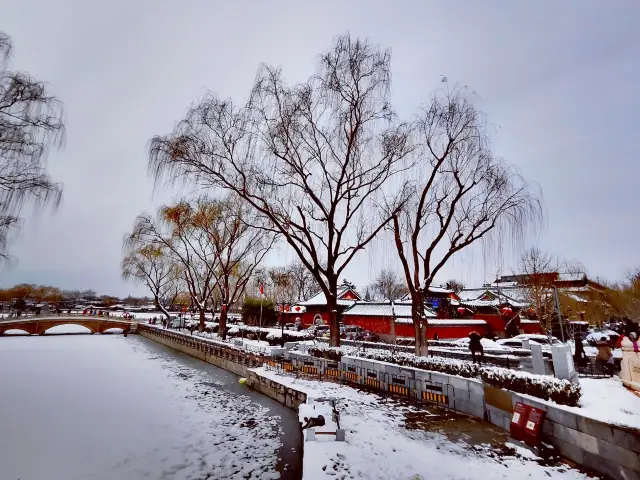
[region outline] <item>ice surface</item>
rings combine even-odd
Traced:
[[[297,425],[295,414],[273,403],[262,403],[263,397],[239,385],[235,376],[137,336],[82,336],[0,338],[0,384],[2,388],[0,415],[0,478],[10,480],[21,479],[74,480],[193,479],[280,478],[275,465],[283,439],[280,414],[290,414],[290,421]]]

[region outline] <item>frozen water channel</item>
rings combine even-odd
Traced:
[[[296,413],[240,385],[236,376],[138,336],[74,336],[1,338],[0,343],[0,476],[3,480],[35,480],[224,479],[229,478],[296,479],[301,477],[300,440]]]

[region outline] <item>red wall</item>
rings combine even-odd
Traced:
[[[495,314],[483,313],[475,313],[472,318],[485,320],[489,326],[490,326],[494,333],[498,334],[500,333],[504,333],[505,329],[505,323],[503,317]]]
[[[523,331],[523,333],[528,334],[539,334],[543,333],[539,323],[532,324],[524,323],[520,322],[520,327]]]
[[[432,340],[435,333],[438,333],[439,339],[456,339],[466,337],[473,331],[475,331],[482,335],[487,334],[487,329],[486,325],[432,325],[427,327],[427,338]],[[390,319],[386,317],[373,317],[369,316],[363,317],[355,316],[345,316],[344,321],[345,325],[357,325],[368,331],[380,334],[390,334]],[[414,337],[414,326],[410,323],[396,323],[395,328],[395,334],[399,337]]]

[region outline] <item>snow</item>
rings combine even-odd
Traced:
[[[585,339],[589,342],[596,343],[600,341],[611,341],[611,336],[616,338],[620,336],[620,334],[614,331],[608,330],[604,330],[602,331],[597,331],[589,333]]]
[[[583,474],[566,466],[543,466],[537,463],[529,453],[500,456],[488,445],[479,445],[472,441],[466,444],[463,440],[451,441],[435,428],[431,431],[410,430],[405,427],[405,413],[418,412],[417,407],[399,403],[393,400],[333,383],[322,383],[279,374],[260,368],[255,370],[258,374],[304,392],[313,398],[326,397],[337,398],[341,427],[346,430],[346,442],[336,442],[331,437],[312,442],[305,442],[304,449],[303,469],[304,479],[318,480],[331,478],[350,479],[410,480],[443,479],[465,479],[481,477],[485,480],[520,478],[537,479],[587,479]]]
[[[321,306],[327,304],[327,302],[325,294],[322,291],[317,294],[309,299],[299,303],[300,306]],[[351,306],[356,301],[352,300],[343,300],[339,298],[350,290],[349,288],[341,288],[337,293],[338,300],[337,301],[338,305],[345,306]]]
[[[299,469],[299,462],[293,449],[299,449],[298,422],[294,412],[239,384],[236,376],[138,336],[84,336],[14,337],[0,339],[0,364],[12,367],[0,369],[0,384],[12,386],[3,390],[0,414],[0,478],[5,479],[99,480],[170,479],[174,480],[215,479],[278,479],[278,456],[293,469]]]
[[[500,344],[490,339],[482,338],[480,341],[484,349],[490,350],[503,351],[507,352],[514,350],[511,348]],[[452,343],[460,344],[464,346],[468,346],[470,339],[467,337],[453,341]]]
[[[428,320],[428,325],[440,325],[444,326],[448,325],[453,326],[458,326],[481,325],[486,325],[486,321],[479,319],[436,319],[432,320]]]
[[[580,401],[580,407],[557,406],[561,408],[570,410],[582,415],[607,423],[640,429],[640,398],[624,387],[618,377],[597,379],[581,378],[580,382],[583,394]]]

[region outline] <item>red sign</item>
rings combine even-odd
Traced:
[[[524,440],[529,446],[536,447],[540,444],[542,427],[545,419],[546,413],[545,411],[534,407],[529,407],[530,409],[529,415],[525,427],[525,433]]]
[[[521,441],[525,441],[525,429],[529,415],[530,409],[531,407],[522,403],[518,402],[515,406],[513,414],[511,420],[510,429],[510,433],[513,438]]]

